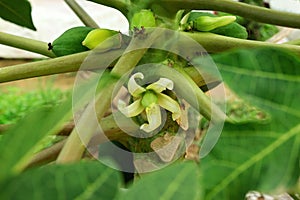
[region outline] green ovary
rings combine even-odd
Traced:
[[[145,108],[150,106],[151,104],[156,103],[157,103],[157,100],[158,98],[155,92],[151,90],[147,90],[144,94],[142,98],[142,99],[141,103],[144,108],[145,106]]]

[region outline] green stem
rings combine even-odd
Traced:
[[[0,68],[0,83],[6,82],[35,77],[51,75],[55,74],[71,72],[75,72],[79,70],[84,61],[85,66],[89,66],[89,68],[85,67],[84,71],[85,70],[89,70],[100,69],[107,67],[108,66],[95,66],[93,62],[95,62],[93,58],[96,56],[91,56],[92,58],[85,60],[91,52],[90,51],[84,52],[65,56],[51,59],[33,62]],[[120,53],[124,51],[124,49],[114,49],[114,50],[103,52],[101,52],[101,56],[108,58],[113,54]],[[87,64],[90,62],[92,64]]]
[[[84,111],[77,124],[77,128],[73,130],[68,139],[66,143],[58,157],[56,162],[59,163],[73,162],[81,159],[82,156],[85,150],[85,145],[88,144],[97,129],[98,124],[97,124],[91,120],[95,115],[95,111],[98,118],[98,121],[102,118],[110,106],[113,92],[113,90],[119,90],[115,87],[122,87],[116,85],[116,82],[109,85],[101,90],[99,94],[97,94],[95,98],[95,102],[91,102]],[[159,31],[157,31],[148,36],[146,40],[142,40],[138,38],[140,37],[133,38],[122,57],[118,61],[113,69],[111,73],[112,73],[120,77],[126,73],[131,72],[138,63],[153,42],[159,35]],[[138,49],[136,48],[141,47]]]
[[[186,72],[182,67],[177,65],[178,64],[174,64],[174,69],[176,70],[184,76],[185,80],[184,79],[185,84],[188,83],[193,90],[193,92],[195,95],[197,99],[198,104],[200,113],[207,119],[217,123],[220,122],[224,122],[226,118],[226,114],[215,105],[208,97],[199,87],[193,80]],[[193,101],[188,101],[191,102]]]
[[[1,44],[25,50],[43,55],[47,56],[48,57],[56,57],[53,52],[48,50],[48,44],[44,42],[36,40],[23,37],[10,34],[2,32],[0,32],[0,44]]]
[[[57,143],[50,147],[36,154],[33,158],[30,163],[27,167],[29,167],[38,166],[55,160],[58,156],[61,151],[67,140],[68,139],[64,139],[64,140],[58,143]],[[111,140],[116,140],[121,141],[128,136],[121,131],[117,124],[116,124],[112,115],[110,115],[100,120],[100,125],[103,131],[107,137]],[[96,142],[101,142],[101,138]]]
[[[229,37],[219,35],[211,33],[192,33],[184,32],[183,34],[190,37],[196,41],[201,45],[209,52],[221,52],[237,48],[250,48],[265,47],[269,47],[278,48],[291,51],[300,56],[300,47],[298,46],[286,44],[277,44],[266,42],[257,41],[251,40],[246,40]]]
[[[131,6],[128,2],[130,1],[124,0],[108,0],[110,1],[106,0],[94,0],[92,1],[109,7],[110,7],[114,8],[120,11],[123,15],[127,16],[127,15],[129,11],[129,9]]]
[[[83,53],[75,54],[52,59],[33,62],[22,64],[0,68],[0,83],[35,77],[50,75],[54,74],[70,72],[77,71],[85,58],[86,58],[89,52],[85,52]]]
[[[85,11],[75,0],[64,0],[73,11],[86,26],[95,28],[99,28],[99,26],[97,24]]]
[[[287,12],[278,11],[248,4],[244,3],[237,2],[230,0],[191,0],[187,1],[183,0],[161,0],[160,3],[163,7],[171,8],[175,12],[182,9],[186,9],[193,10],[197,9],[202,10],[212,10],[225,12],[241,16],[250,19],[260,22],[277,25],[289,27],[300,28],[300,15]]]

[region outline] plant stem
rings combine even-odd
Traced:
[[[186,9],[193,10],[197,9],[202,10],[212,10],[225,12],[241,16],[250,19],[260,22],[277,25],[289,27],[300,28],[300,15],[287,12],[278,11],[248,4],[244,3],[237,2],[230,0],[188,0],[190,1],[182,0],[161,0],[160,3],[163,7],[167,7],[171,9],[175,12],[181,9]]]
[[[43,55],[51,58],[56,57],[53,52],[48,50],[48,44],[44,42],[36,40],[23,37],[10,34],[2,32],[0,32],[0,44],[1,44],[25,50]]]
[[[182,34],[184,34],[190,37],[196,41],[201,45],[209,52],[219,52],[226,51],[231,49],[240,48],[252,48],[265,47],[269,47],[278,48],[290,51],[300,56],[300,47],[298,46],[286,44],[277,44],[266,42],[257,41],[251,40],[246,40],[229,37],[224,36],[211,33],[204,33],[200,32],[196,33],[191,33],[185,32]]]
[[[193,90],[193,92],[195,95],[197,99],[200,113],[207,119],[217,123],[220,122],[224,122],[226,118],[226,114],[221,110],[209,99],[207,95],[204,94],[204,93],[193,80],[186,72],[182,67],[177,65],[178,64],[174,64],[174,69],[176,70],[184,76],[186,84],[188,83]],[[190,100],[189,103],[191,102]]]
[[[44,150],[36,154],[27,167],[31,167],[39,165],[50,162],[55,160],[59,154],[67,140],[68,139],[65,139]],[[101,127],[106,136],[111,140],[122,140],[128,136],[122,132],[115,122],[113,116],[111,115],[102,119],[100,122]],[[97,143],[101,142],[101,138],[99,138],[98,140],[97,138]],[[64,133],[64,135],[70,135],[65,133]],[[74,128],[74,125],[70,127]],[[68,131],[69,134],[72,131]]]
[[[26,168],[30,168],[36,166],[42,165],[43,164],[48,163],[55,160],[62,148],[66,142],[67,139],[63,139],[63,140],[55,144],[48,148],[43,150],[35,155],[30,162],[26,167]]]
[[[110,7],[114,8],[120,11],[123,15],[127,16],[127,15],[129,11],[129,9],[131,5],[127,2],[130,2],[126,0],[108,0],[110,1],[106,0],[94,0],[92,1],[109,7]]]
[[[57,74],[61,73],[74,72],[80,70],[81,64],[85,61],[85,66],[89,66],[90,68],[85,68],[85,70],[101,69],[107,66],[97,66],[93,65],[93,59],[86,60],[84,59],[89,55],[90,51],[84,52],[65,56],[51,59],[47,60],[38,61],[29,63],[16,65],[0,68],[0,83],[18,80],[23,79],[36,77]],[[119,49],[109,51],[100,53],[102,57],[108,57],[112,54],[124,51],[125,50]],[[88,62],[91,62],[90,66]]]
[[[90,17],[78,3],[74,0],[64,0],[73,11],[86,26],[95,28],[99,28],[99,27],[95,21]]]
[[[85,58],[87,57],[88,53],[89,52],[86,52],[82,53],[66,56],[61,57],[48,60],[45,60],[33,62],[22,64],[0,68],[0,83],[12,81],[29,78],[42,76],[69,72],[73,71],[77,71]]]
[[[98,125],[93,119],[96,113],[98,121],[102,118],[109,107],[110,106],[113,92],[113,90],[119,90],[115,87],[122,87],[120,86],[116,86],[116,82],[109,85],[101,90],[99,94],[96,95],[95,100],[90,103],[84,111],[77,124],[77,128],[73,130],[68,139],[65,146],[64,146],[57,159],[56,162],[59,163],[73,162],[81,159],[86,147],[85,147],[90,141],[94,134],[97,129]],[[154,41],[158,37],[160,32],[157,31],[147,36],[147,40],[141,39],[138,37],[133,38],[122,57],[118,61],[113,69],[111,73],[112,73],[120,77],[126,73],[130,73],[137,64]]]

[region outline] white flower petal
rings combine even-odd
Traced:
[[[144,108],[141,104],[141,99],[139,99],[135,101],[131,104],[127,106],[125,102],[121,100],[118,101],[118,108],[120,111],[121,112],[127,117],[133,117],[139,115],[142,111],[143,113]]]
[[[134,97],[137,97],[142,93],[146,91],[147,90],[136,83],[135,78],[143,79],[144,77],[145,76],[141,73],[139,72],[134,74],[130,77],[130,78],[128,82],[128,90],[130,94]]]
[[[160,93],[158,95],[157,93],[158,99],[158,104],[165,109],[171,112],[172,112],[172,118],[174,121],[180,118],[181,114],[181,112],[180,108],[179,103],[170,97],[164,94]]]
[[[145,109],[148,121],[149,124],[146,123],[141,126],[140,129],[144,130],[146,132],[150,132],[154,130],[160,126],[161,124],[161,115],[160,108],[158,104],[153,104],[151,105]]]
[[[172,80],[165,78],[160,78],[159,80],[153,83],[146,87],[146,89],[150,89],[155,91],[156,93],[160,93],[165,90],[167,89],[172,90],[174,86],[174,84]]]

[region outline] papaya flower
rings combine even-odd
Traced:
[[[139,128],[148,133],[154,130],[160,126],[162,122],[161,116],[161,112],[160,108],[166,109],[168,111],[172,113],[172,119],[180,125],[181,119],[181,108],[178,102],[172,98],[162,92],[167,89],[172,91],[174,84],[172,80],[165,78],[161,78],[157,81],[145,87],[143,87],[137,84],[135,79],[144,79],[144,75],[139,72],[131,76],[128,82],[128,89],[129,93],[133,96],[134,102],[127,106],[125,102],[121,100],[118,101],[118,109],[127,117],[133,117],[138,115],[145,111],[147,118],[148,123],[144,123]]]

